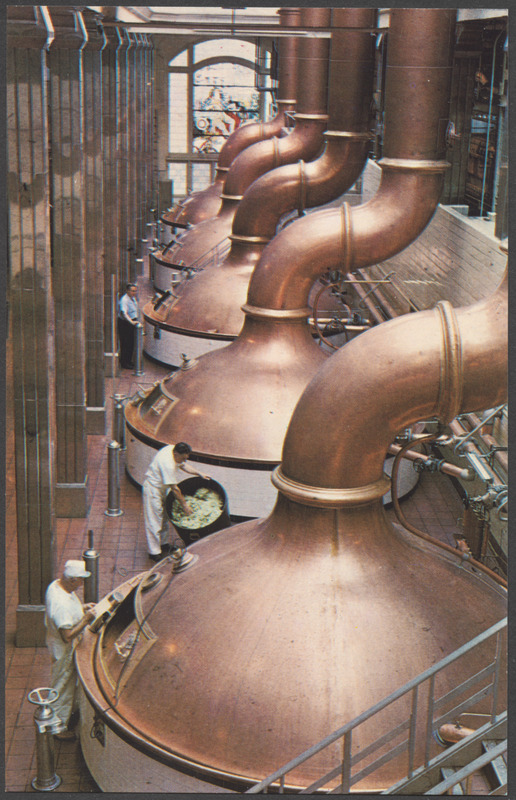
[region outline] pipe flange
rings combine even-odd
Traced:
[[[424,160],[395,158],[383,158],[377,163],[382,169],[401,170],[414,170],[422,172],[443,172],[452,165],[445,160]]]
[[[241,306],[241,310],[248,316],[256,318],[274,320],[282,322],[296,321],[307,318],[311,315],[312,311],[308,306],[296,309],[274,309],[257,307],[247,304]]]
[[[299,216],[303,216],[306,206],[306,198],[307,186],[305,166],[305,162],[301,159],[298,161],[299,171],[299,188],[300,192],[298,208],[298,212]]]
[[[272,240],[267,237],[238,235],[236,234],[230,234],[228,238],[233,242],[239,243],[250,244],[267,244]]]
[[[349,203],[344,202],[341,207],[341,247],[343,256],[342,263],[342,270],[345,275],[352,271],[354,260],[353,240],[352,229],[352,218]]]
[[[324,121],[329,119],[329,116],[326,114],[311,114],[295,112],[293,115],[295,120],[305,120]]]
[[[222,200],[228,200],[240,202],[243,198],[243,195],[228,195],[223,193],[222,192],[220,196]]]
[[[442,327],[443,334],[440,367],[439,392],[436,417],[444,424],[451,422],[460,412],[462,403],[463,369],[462,347],[459,327],[456,315],[452,305],[447,301],[438,301],[436,308]]]
[[[294,99],[277,99],[276,101],[276,105],[294,105],[296,104],[296,100]]]
[[[327,139],[329,138],[336,139],[349,139],[353,140],[366,142],[370,141],[374,139],[374,135],[370,132],[363,132],[341,131],[328,130],[323,133],[323,137]]]
[[[283,474],[280,465],[273,472],[271,478],[272,483],[284,496],[300,504],[320,508],[331,508],[354,507],[368,504],[373,501],[379,499],[389,491],[391,484],[389,477],[384,473],[378,481],[364,486],[344,489],[330,489],[305,485],[291,479]]]

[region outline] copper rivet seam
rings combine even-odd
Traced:
[[[351,271],[353,262],[353,241],[352,234],[351,211],[348,203],[345,201],[341,207],[341,220],[342,252],[343,256],[342,263],[344,273]]]
[[[295,321],[299,319],[308,318],[312,313],[311,309],[307,306],[303,308],[293,309],[274,309],[257,307],[246,304],[241,306],[241,310],[247,315],[252,317],[272,319],[288,321],[291,320]]]
[[[228,238],[232,241],[238,243],[261,244],[265,244],[270,243],[271,239],[267,237],[238,235],[236,234],[230,234]]]
[[[299,184],[300,191],[300,195],[299,202],[298,211],[300,215],[304,212],[306,205],[306,185],[305,162],[301,159],[298,161],[300,177],[299,175],[300,186]]]
[[[448,161],[442,160],[428,160],[406,159],[401,158],[397,159],[383,158],[377,164],[382,168],[396,170],[412,170],[424,172],[442,172],[448,169],[451,165]]]
[[[463,365],[461,339],[456,316],[452,305],[447,301],[439,301],[436,306],[442,328],[442,339],[439,394],[438,396],[437,417],[444,424],[451,422],[460,412],[462,401]]]
[[[243,195],[235,196],[237,195],[229,195],[222,193],[221,192],[220,198],[224,200],[241,201],[243,197]]]
[[[271,480],[276,489],[289,499],[304,505],[322,508],[335,508],[365,505],[384,496],[390,490],[390,478],[385,474],[378,480],[365,486],[339,489],[331,489],[306,485],[293,480],[284,475],[280,465],[272,472]]]

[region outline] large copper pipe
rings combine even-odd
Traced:
[[[386,450],[397,430],[432,415],[446,425],[457,413],[498,405],[507,395],[507,281],[486,301],[455,311],[446,301],[431,310],[403,316],[365,333],[327,361],[299,400],[285,439],[282,464],[273,477],[280,494],[270,517],[237,525],[192,545],[188,551],[199,559],[164,591],[151,589],[141,600],[140,614],[151,630],[115,703],[113,684],[121,669],[113,646],[78,656],[84,664],[94,658],[101,709],[111,706],[110,717],[123,736],[153,742],[171,766],[225,777],[233,789],[243,780],[259,780],[348,722],[501,619],[506,613],[506,590],[431,543],[423,542],[387,519],[379,499],[389,486],[382,473]],[[422,692],[423,713],[416,715],[411,696],[391,705],[370,726],[353,731],[354,754],[411,719],[411,706],[417,731],[414,762],[419,767],[425,756],[426,705]],[[493,663],[493,651],[483,645],[437,675],[435,697],[442,698]],[[341,745],[301,765],[288,776],[290,785],[305,786],[341,763]],[[405,751],[355,786],[355,790],[382,792],[407,774]],[[505,675],[502,667],[496,713],[505,708]],[[489,714],[491,697],[477,700],[470,712]],[[455,692],[435,713],[450,712],[459,700]],[[158,693],[148,674],[154,674],[164,689]],[[120,634],[124,624],[114,622],[112,637]],[[429,758],[441,752],[432,740]]]
[[[278,111],[274,118],[264,123],[252,122],[241,126],[230,135],[221,150],[218,158],[214,182],[204,190],[192,193],[169,212],[162,215],[162,221],[174,228],[184,228],[196,224],[217,214],[221,204],[220,195],[231,163],[242,151],[254,143],[280,135],[287,122],[286,115],[295,109],[297,88],[299,37],[279,37],[278,44],[278,96],[277,101]],[[300,8],[282,8],[277,11],[280,17],[280,25],[284,28],[297,28],[300,23]]]
[[[167,324],[168,329],[214,334],[226,337],[236,337],[241,329],[244,317],[241,308],[246,299],[249,279],[265,245],[274,237],[280,217],[297,206],[300,210],[324,204],[338,197],[352,185],[360,175],[366,159],[370,137],[370,115],[374,58],[374,41],[367,29],[375,25],[375,9],[352,9],[332,9],[332,29],[329,88],[329,118],[330,130],[325,133],[326,147],[321,157],[307,164],[303,161],[271,170],[251,184],[240,203],[233,219],[230,252],[217,270],[205,270],[192,281],[183,282],[175,291],[180,297],[171,308],[154,313],[150,303],[144,310],[150,321]],[[353,32],[354,27],[360,28],[360,32]]]
[[[300,48],[299,83],[294,131],[283,138],[274,137],[266,141],[259,142],[247,148],[234,160],[228,172],[221,197],[222,204],[217,216],[202,222],[180,235],[178,244],[174,244],[163,256],[156,254],[154,258],[159,267],[155,277],[156,286],[161,289],[168,290],[167,267],[174,269],[192,265],[229,235],[238,204],[251,183],[266,172],[279,166],[295,162],[300,158],[309,161],[318,156],[323,144],[323,133],[327,126],[329,40],[322,38],[305,38]],[[301,12],[302,27],[329,26],[331,19],[330,9],[318,8],[303,8]]]
[[[395,66],[406,64],[402,72],[408,87],[397,84],[404,97],[432,85],[431,96],[440,100],[431,111],[419,112],[434,134],[423,131],[426,139],[434,140],[433,160],[425,148],[424,157],[416,160],[410,134],[405,158],[392,159],[387,149],[381,185],[375,197],[365,205],[315,212],[283,229],[265,248],[251,278],[243,327],[237,339],[225,348],[201,356],[193,369],[176,373],[160,385],[163,395],[180,398],[179,402],[168,401],[157,424],[144,405],[127,405],[126,420],[137,438],[139,431],[164,443],[177,441],[178,436],[189,442],[196,453],[270,463],[279,458],[286,426],[302,390],[327,356],[313,341],[307,321],[309,316],[308,299],[313,282],[328,269],[340,268],[345,271],[384,260],[408,245],[423,229],[435,210],[439,197],[445,163],[439,160],[444,144],[444,133],[440,136],[445,103],[443,97],[449,85],[454,10],[392,9],[389,52]],[[414,19],[412,39],[405,43],[407,51],[404,57],[401,35],[405,30],[405,15]],[[390,93],[387,98],[386,125],[397,116],[397,98]],[[432,59],[430,50],[435,37],[441,36],[447,46],[438,48],[438,56]],[[396,141],[396,155],[405,152]]]

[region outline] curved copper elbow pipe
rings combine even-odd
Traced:
[[[298,74],[298,59],[299,37],[279,37],[278,49],[279,53],[278,64],[278,87],[277,112],[273,119],[266,122],[252,122],[242,125],[230,135],[219,153],[214,182],[205,189],[192,193],[173,210],[162,215],[162,221],[170,226],[184,227],[188,224],[193,225],[215,215],[220,208],[220,195],[226,179],[229,168],[236,157],[244,150],[253,144],[279,135],[287,123],[287,113],[295,110]],[[285,8],[278,11],[281,28],[297,28],[300,23],[300,8]]]
[[[217,170],[227,170],[238,155],[249,146],[257,142],[271,138],[280,134],[286,123],[286,113],[294,110],[296,103],[299,62],[299,37],[279,37],[278,42],[278,112],[272,120],[264,123],[249,123],[238,128],[227,140],[220,152],[217,166]],[[283,8],[278,10],[280,18],[280,23],[283,28],[294,28],[300,26],[300,8]]]
[[[485,301],[454,310],[448,302],[441,302],[434,309],[400,317],[370,330],[353,340],[324,364],[305,391],[294,412],[285,438],[281,471],[288,481],[309,487],[332,489],[369,488],[382,494],[383,464],[387,450],[397,432],[419,420],[434,416],[444,424],[451,422],[458,414],[495,406],[504,402],[507,396],[508,321],[507,316],[507,275],[496,292]],[[331,398],[330,402],[321,404],[321,398]],[[344,388],[341,376],[347,376]]]
[[[371,134],[334,131],[327,131],[324,135],[326,145],[323,154],[314,161],[307,163],[301,160],[296,164],[286,165],[263,175],[250,186],[239,205],[234,218],[232,232],[233,236],[258,237],[271,240],[275,235],[277,224],[282,215],[296,206],[300,211],[326,203],[342,194],[358,179],[364,167]]]
[[[360,175],[366,159],[369,134],[374,52],[371,34],[362,30],[375,24],[375,9],[346,9],[332,9],[332,29],[329,89],[329,120],[330,130],[325,133],[326,147],[320,158],[307,164],[302,161],[273,170],[253,182],[240,203],[233,222],[233,235],[269,237],[274,237],[277,223],[282,214],[293,208],[296,201],[299,211],[322,204],[337,197],[352,185]],[[353,31],[353,27],[358,27],[360,31]]]
[[[433,215],[441,193],[444,169],[448,166],[441,158],[445,145],[445,127],[449,94],[452,34],[455,10],[392,9],[389,33],[385,124],[386,136],[380,188],[373,199],[360,206],[320,212],[294,223],[283,231],[266,247],[250,283],[248,301],[251,306],[281,309],[307,306],[309,289],[324,269],[342,267],[345,272],[387,259],[409,245],[422,231]],[[400,129],[397,122],[401,115],[405,125]],[[411,32],[411,40],[404,40],[407,30]],[[416,108],[416,112],[405,109],[405,105]],[[420,94],[425,99],[422,107]]]
[[[222,196],[236,197],[240,199],[252,182],[269,170],[294,161],[299,157],[309,161],[317,156],[322,146],[322,134],[327,127],[329,39],[305,37],[299,49],[299,76],[297,96],[297,111],[295,115],[295,128],[289,135],[281,139],[274,138],[260,142],[248,148],[235,159],[228,173]],[[331,10],[323,8],[302,8],[301,13],[301,23],[303,27],[329,27],[331,23]]]

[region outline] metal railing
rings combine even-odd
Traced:
[[[468,709],[487,697],[491,697],[490,721],[493,725],[498,719],[496,710],[499,697],[499,683],[503,654],[502,637],[507,625],[506,617],[351,721],[249,789],[246,793],[266,793],[269,787],[280,793],[288,792],[287,775],[301,765],[341,740],[342,760],[332,769],[309,786],[299,791],[299,787],[292,790],[300,794],[309,794],[321,789],[329,793],[349,793],[351,787],[395,758],[405,754],[407,758],[406,779],[411,778],[415,771],[428,766],[434,734],[443,723],[455,720]],[[444,695],[436,698],[436,677],[448,667],[494,637],[494,657],[488,665]],[[353,734],[359,727],[401,698],[410,700],[410,714],[406,719],[365,747],[352,755],[353,745]],[[423,764],[415,764],[416,754],[421,728],[424,732],[423,748],[424,752]],[[405,737],[387,751],[377,755],[378,751],[401,737]],[[426,692],[426,702],[420,702],[424,683]],[[363,762],[374,754],[375,758],[364,766]],[[475,686],[473,693],[459,700],[467,692],[471,692]]]
[[[225,238],[198,258],[198,259],[187,267],[196,271],[204,270],[202,269],[218,266],[223,260],[229,251],[231,246],[231,241],[228,236]]]

